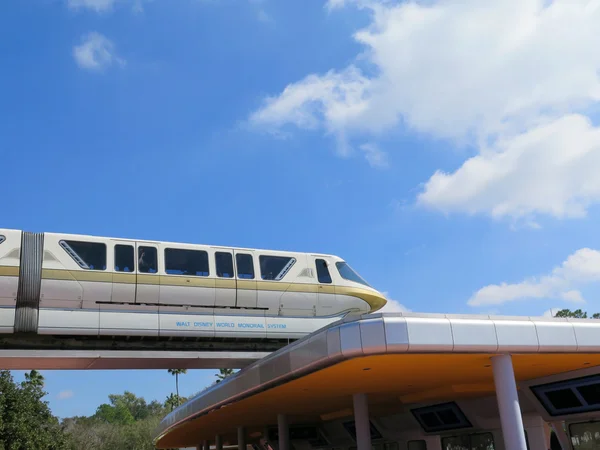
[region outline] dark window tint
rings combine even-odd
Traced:
[[[238,278],[247,279],[254,279],[255,275],[254,272],[254,268],[252,255],[248,254],[236,254],[236,261]]]
[[[460,420],[452,409],[444,409],[446,410],[441,410],[437,413],[441,421],[446,424],[450,425],[455,424],[459,424]]]
[[[322,259],[316,259],[316,265],[318,280],[321,283],[332,283],[332,281],[326,261]]]
[[[530,388],[551,416],[556,416],[566,414],[575,414],[600,410],[600,375],[589,376],[565,380],[557,382],[534,386]]]
[[[0,244],[5,241],[5,236],[1,235],[0,236]]]
[[[281,280],[293,265],[296,261],[295,258],[279,256],[262,255],[259,257],[262,280]]]
[[[492,433],[476,433],[478,434],[451,436],[442,438],[442,450],[494,450],[495,446]]]
[[[369,284],[361,277],[345,262],[336,262],[336,266],[340,274],[343,278],[347,280],[356,282],[364,285],[369,286]]]
[[[420,416],[424,424],[428,427],[433,428],[438,427],[443,424],[442,423],[438,417],[435,412],[427,412],[429,413],[424,413]]]
[[[169,249],[165,249],[165,269],[166,273],[176,275],[199,276],[209,276],[209,268],[208,253],[205,251],[178,249],[167,248]]]
[[[491,433],[488,432],[475,434],[470,435],[470,450],[494,450],[495,446],[493,436]]]
[[[589,405],[596,405],[600,404],[600,383],[590,384],[581,386],[577,388],[580,394]]]
[[[407,446],[407,450],[427,450],[426,440],[411,440],[413,441],[408,441]]]
[[[580,407],[581,403],[575,394],[571,389],[561,389],[557,390],[551,391],[546,392],[546,396],[551,403],[558,409],[567,409],[571,408]]]
[[[233,259],[231,253],[225,252],[216,252],[215,255],[217,277],[232,278],[233,276]]]
[[[141,273],[157,273],[158,269],[157,258],[157,249],[154,247],[150,247],[142,246],[138,248],[138,271]]]
[[[468,435],[464,435],[460,436],[454,436],[446,437],[442,438],[442,450],[469,450],[470,442],[469,444],[469,439]]]
[[[453,401],[448,403],[440,404],[431,406],[413,409],[412,412],[423,428],[427,432],[441,431],[471,427],[470,423],[464,414]]]
[[[574,450],[591,450],[600,448],[600,422],[596,421],[595,422],[589,421],[591,422],[577,423],[569,424],[569,429],[572,445]]]
[[[115,245],[115,271],[122,272],[134,272],[134,250],[133,246],[127,245]]]
[[[71,257],[83,268],[89,270],[106,270],[106,245],[102,243],[85,242],[77,241],[61,241],[60,244]]]

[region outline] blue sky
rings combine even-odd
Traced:
[[[4,191],[0,226],[20,229],[332,253],[344,257],[364,278],[394,301],[391,308],[430,312],[540,315],[552,308],[581,307],[592,312],[599,310],[600,249],[598,225],[600,192],[600,132],[596,129],[600,60],[597,50],[598,13],[583,14],[585,2],[503,0],[485,9],[474,2],[433,1],[422,5],[370,0],[279,2],[272,0],[35,0],[7,2],[0,7],[0,150]],[[61,417],[92,413],[110,394],[129,390],[148,399],[164,400],[174,387],[174,379],[166,371],[46,372],[48,399],[54,412]],[[181,393],[189,396],[214,380],[214,371],[192,371],[180,379]],[[493,27],[465,27],[463,23],[487,23],[493,18]]]

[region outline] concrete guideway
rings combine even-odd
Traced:
[[[104,350],[100,351],[82,350],[0,350],[0,369],[7,370],[54,370],[58,369],[77,370],[149,369],[164,369],[175,368],[198,369],[241,368],[267,356],[269,352],[185,351],[156,351]]]
[[[155,444],[160,448],[199,446],[205,443],[235,444],[240,437],[263,448],[290,450],[290,430],[302,425],[312,425],[327,444],[309,444],[307,439],[294,441],[294,448],[329,448],[333,447],[371,450],[371,442],[389,445],[424,440],[427,450],[440,450],[441,440],[463,433],[491,432],[494,449],[526,450],[546,450],[550,447],[549,428],[562,420],[599,418],[600,407],[573,414],[551,415],[529,390],[537,381],[552,382],[600,373],[600,320],[582,319],[406,314],[374,314],[335,323],[252,364],[225,381],[203,392],[165,417],[157,430]],[[437,428],[429,420],[433,415],[451,417],[454,422]],[[557,438],[566,445],[565,432],[557,428]]]

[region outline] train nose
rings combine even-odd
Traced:
[[[376,291],[366,293],[363,298],[368,304],[370,308],[369,313],[375,312],[383,308],[387,304],[387,299],[383,295]]]

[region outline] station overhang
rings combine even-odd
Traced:
[[[507,317],[405,314],[374,314],[335,323],[250,365],[225,381],[202,392],[164,418],[156,432],[155,445],[159,448],[189,447],[221,434],[224,443],[236,443],[236,427],[245,425],[249,440],[277,422],[277,414],[287,414],[291,423],[313,423],[353,416],[352,396],[356,393],[368,393],[370,413],[375,416],[405,411],[408,405],[495,394],[491,357],[511,353],[516,381],[520,382],[600,365],[600,321],[585,319],[564,319],[537,317]]]

